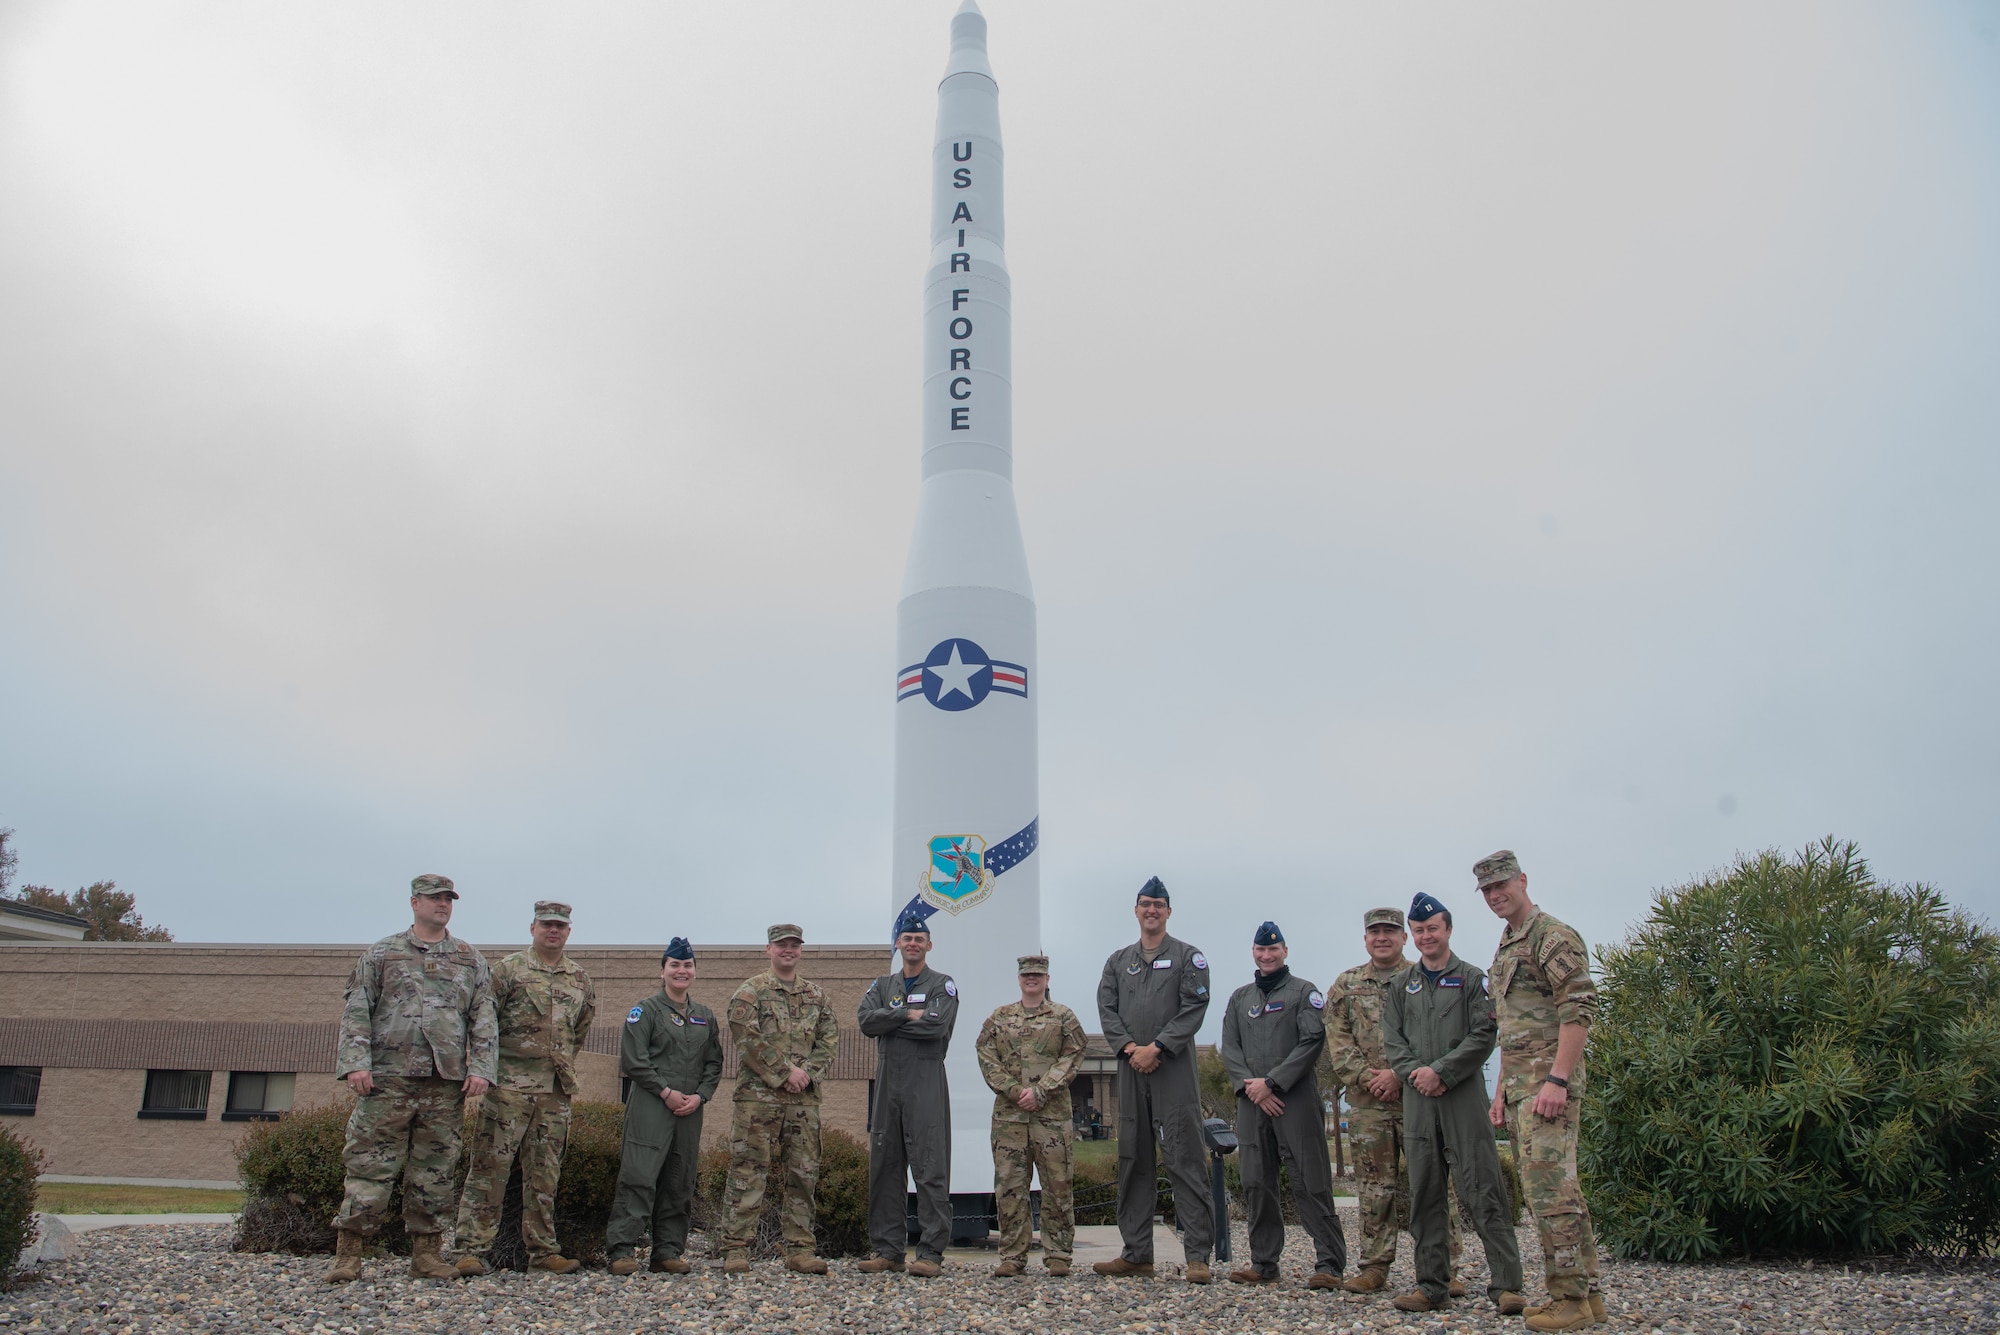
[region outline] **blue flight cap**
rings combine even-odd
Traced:
[[[677,936],[671,939],[661,958],[663,968],[668,960],[675,959],[692,961],[695,957],[690,943],[686,938]]]
[[[1137,898],[1155,898],[1171,902],[1169,893],[1163,882],[1155,875],[1149,879],[1138,891]]]
[[[1439,900],[1427,893],[1418,893],[1413,899],[1407,917],[1412,922],[1423,921],[1442,913],[1447,912],[1446,908]]]
[[[897,936],[907,933],[918,933],[930,935],[926,916],[913,910],[903,912],[897,921],[895,931]]]
[[[1284,944],[1285,939],[1281,930],[1273,921],[1265,920],[1257,930],[1253,938],[1253,946],[1268,946]]]

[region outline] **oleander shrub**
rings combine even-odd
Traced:
[[[2000,948],[1993,933],[1950,907],[1934,889],[1879,883],[1854,845],[1829,838],[1791,857],[1772,851],[1741,858],[1729,869],[1657,894],[1649,918],[1626,942],[1600,953],[1602,1010],[1591,1034],[1580,1162],[1599,1237],[1620,1255],[1685,1260],[1756,1251],[1828,1253],[1976,1253],[2000,1240]]]
[[[251,1124],[236,1149],[246,1199],[234,1242],[237,1251],[332,1252],[335,1240],[332,1224],[344,1193],[343,1146],[352,1099],[341,1099],[332,1104],[285,1113],[274,1121]],[[600,1259],[621,1153],[623,1108],[619,1104],[578,1100],[573,1104],[571,1128],[558,1187],[555,1224],[558,1244],[565,1254],[590,1262]],[[490,1261],[501,1268],[525,1269],[527,1257],[520,1238],[521,1190],[518,1158],[511,1176]],[[373,1242],[390,1253],[407,1254],[410,1245],[402,1220],[402,1190],[399,1183],[390,1199],[387,1220]],[[461,1187],[469,1168],[469,1154],[461,1154],[456,1172]]]
[[[20,1256],[36,1241],[38,1231],[35,1215],[37,1185],[42,1159],[41,1153],[8,1128],[0,1125],[0,1292],[11,1288]]]
[[[814,1196],[816,1251],[826,1257],[871,1255],[867,1229],[868,1191],[868,1151],[865,1142],[840,1130],[822,1127],[820,1170]],[[725,1214],[730,1150],[718,1147],[702,1153],[698,1162],[696,1191],[691,1220],[693,1227],[708,1235],[711,1249],[719,1255]],[[763,1209],[749,1249],[753,1258],[772,1259],[783,1254],[780,1212],[783,1188],[783,1167],[775,1164],[766,1182]]]

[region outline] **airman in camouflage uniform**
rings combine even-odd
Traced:
[[[1531,1313],[1526,1325],[1538,1331],[1568,1330],[1604,1320],[1593,1228],[1576,1170],[1580,1107],[1586,1084],[1584,1047],[1599,1004],[1586,946],[1576,931],[1537,908],[1527,895],[1527,879],[1512,851],[1501,850],[1474,864],[1475,877],[1489,908],[1506,922],[1489,977],[1502,1055],[1500,1089],[1492,1102],[1491,1121],[1510,1127],[1527,1207],[1535,1218],[1543,1248],[1550,1303]]]
[[[740,1068],[735,1089],[723,1247],[727,1274],[749,1270],[748,1249],[763,1207],[767,1179],[774,1163],[781,1164],[785,1182],[781,1217],[788,1269],[804,1273],[826,1274],[826,1263],[815,1255],[814,1200],[819,1165],[821,1083],[834,1063],[839,1031],[829,998],[818,985],[795,975],[804,935],[795,924],[775,924],[767,930],[767,954],[772,968],[745,981],[730,999],[727,1021]]]
[[[1345,1089],[1348,1136],[1354,1157],[1361,1235],[1360,1268],[1344,1285],[1349,1291],[1366,1293],[1383,1290],[1396,1255],[1398,1233],[1409,1221],[1409,1184],[1403,1149],[1401,1086],[1383,1051],[1382,1014],[1391,979],[1410,964],[1401,951],[1406,938],[1401,910],[1380,907],[1364,913],[1365,940],[1371,959],[1340,974],[1327,994],[1326,1014],[1328,1089]],[[1452,1298],[1465,1295],[1458,1277],[1462,1251],[1460,1211],[1454,1194],[1447,1213]],[[1378,1083],[1387,1093],[1378,1096],[1373,1090]]]
[[[996,1278],[1023,1274],[1031,1241],[1030,1173],[1040,1176],[1044,1264],[1052,1276],[1069,1274],[1074,1240],[1072,1113],[1069,1085],[1081,1064],[1087,1040],[1081,1021],[1070,1008],[1047,999],[1049,963],[1045,955],[1025,955],[1016,961],[1022,1000],[998,1007],[983,1024],[975,1046],[983,1078],[995,1093],[991,1135],[997,1212],[1001,1243]]]
[[[531,929],[533,948],[505,956],[491,973],[498,1028],[498,1080],[481,1098],[472,1133],[470,1164],[460,1199],[455,1232],[459,1274],[487,1274],[484,1254],[492,1246],[516,1154],[521,1160],[523,1204],[521,1231],[531,1268],[569,1274],[581,1264],[560,1254],[554,1227],[554,1205],[571,1116],[571,1100],[577,1089],[576,1054],[588,1035],[596,1010],[594,985],[589,975],[563,952],[572,927],[568,904],[538,900]]]
[[[423,874],[412,881],[413,928],[378,941],[363,954],[347,984],[335,1071],[359,1096],[346,1129],[344,1200],[332,1224],[337,1233],[337,1259],[325,1277],[332,1283],[360,1278],[363,1241],[381,1228],[388,1202],[399,1178],[404,1185],[404,1222],[413,1242],[411,1274],[423,1278],[457,1278],[459,1272],[440,1257],[440,1235],[453,1214],[455,1169],[461,1145],[464,1099],[483,1094],[496,1075],[496,1024],[489,968],[478,951],[446,930],[457,894],[449,877]]]

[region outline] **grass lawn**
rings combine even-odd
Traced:
[[[239,1191],[105,1184],[40,1182],[37,1186],[37,1209],[47,1213],[70,1214],[234,1213],[243,1207],[243,1194]]]

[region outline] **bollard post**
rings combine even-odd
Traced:
[[[1202,1123],[1203,1138],[1211,1156],[1211,1192],[1215,1226],[1215,1258],[1219,1263],[1232,1260],[1224,1157],[1238,1149],[1238,1139],[1227,1121],[1221,1118],[1207,1118]]]

